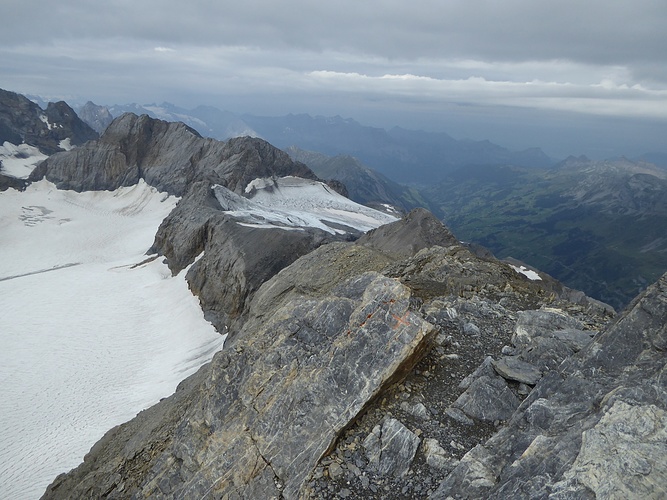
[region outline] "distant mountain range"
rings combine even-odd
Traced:
[[[623,307],[637,292],[656,279],[666,269],[667,233],[666,184],[667,154],[650,152],[636,160],[620,159],[600,161],[572,157],[558,163],[537,149],[514,152],[486,141],[457,140],[444,133],[434,133],[396,128],[389,130],[365,126],[351,119],[303,115],[275,117],[241,116],[212,107],[201,106],[190,110],[167,104],[98,106],[88,102],[80,111],[83,118],[99,131],[114,117],[126,112],[147,115],[169,121],[181,121],[205,136],[221,139],[246,135],[263,138],[288,152],[294,159],[307,165],[321,178],[338,180],[346,186],[350,197],[357,202],[382,209],[385,204],[404,212],[418,206],[426,207],[451,226],[458,236],[471,243],[483,245],[501,257],[512,257],[545,271],[571,286],[618,307]]]
[[[538,148],[515,152],[487,141],[457,140],[446,134],[409,130],[397,127],[390,130],[362,125],[354,120],[338,117],[311,116],[306,114],[290,114],[278,117],[263,117],[246,114],[241,116],[209,106],[202,106],[189,110],[167,103],[143,105],[133,104],[102,107],[115,117],[125,112],[141,114],[168,121],[181,121],[198,131],[201,135],[222,140],[239,136],[260,137],[282,149],[294,146],[304,150],[314,151],[330,156],[346,155],[356,157],[359,161],[398,182],[417,184],[430,184],[435,180],[441,180],[450,171],[469,164],[493,164],[506,163],[530,167],[545,167],[556,163]]]

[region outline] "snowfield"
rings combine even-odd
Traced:
[[[198,301],[190,292],[184,278],[185,271],[173,278],[161,258],[149,260],[146,255],[158,226],[178,201],[159,192],[144,183],[112,192],[74,192],[57,190],[49,181],[39,181],[22,193],[10,189],[0,194],[0,384],[3,394],[0,404],[0,498],[22,499],[39,498],[54,477],[78,465],[87,451],[106,431],[174,392],[177,384],[212,358],[225,341],[203,317]]]
[[[26,144],[16,145],[6,141],[0,147],[0,173],[22,179],[26,179],[34,169],[36,165],[48,157],[40,152],[38,148]],[[65,141],[61,141],[61,147],[70,146],[69,138]]]
[[[240,196],[221,186],[213,186],[214,192],[223,210],[243,225],[266,228],[277,228],[287,230],[293,230],[308,227],[318,228],[333,234],[343,234],[352,229],[364,232],[397,220],[397,218],[379,211],[360,205],[337,193],[321,182],[289,176],[275,179],[264,178],[251,181],[245,188],[245,197]]]

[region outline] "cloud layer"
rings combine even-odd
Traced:
[[[169,100],[188,107],[203,103],[229,107],[256,106],[246,111],[273,113],[295,112],[328,113],[340,108],[340,115],[355,110],[362,114],[401,112],[445,113],[455,105],[498,109],[502,107],[667,122],[667,56],[666,45],[667,5],[663,0],[598,0],[557,2],[538,0],[367,1],[312,2],[307,0],[226,2],[200,0],[185,4],[171,0],[110,0],[99,4],[84,0],[64,0],[45,8],[43,2],[31,0],[3,8],[4,29],[0,32],[0,87],[39,95],[86,98],[104,103]]]

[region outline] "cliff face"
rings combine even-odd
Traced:
[[[194,130],[181,123],[174,123],[126,113],[112,122],[99,139],[74,150],[49,157],[34,174],[33,180],[44,176],[62,189],[85,190],[112,190],[120,186],[134,185],[141,177],[157,189],[179,196],[185,195],[189,185],[198,180],[205,180],[222,185],[240,193],[250,181],[259,177],[294,175],[307,178],[315,178],[314,174],[304,165],[291,161],[288,155],[259,139],[239,138],[223,142],[203,138]]]

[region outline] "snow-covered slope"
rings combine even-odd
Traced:
[[[16,145],[6,141],[0,147],[0,173],[18,178],[26,179],[34,169],[36,165],[47,158],[47,155],[40,152],[38,148],[26,144]],[[72,149],[69,140],[61,145],[64,149]]]
[[[276,179],[256,179],[248,184],[245,190],[245,197],[240,196],[221,186],[213,187],[216,197],[225,211],[244,225],[267,228],[296,229],[309,227],[318,228],[333,234],[344,234],[352,229],[363,232],[397,220],[395,217],[358,204],[340,195],[323,183],[297,177],[284,177]]]
[[[178,383],[212,357],[225,341],[204,318],[197,300],[189,291],[183,273],[173,278],[161,259],[148,260],[144,253],[150,246],[159,223],[173,208],[177,199],[159,193],[144,183],[112,192],[84,192],[60,191],[46,181],[39,181],[22,193],[12,190],[0,193],[0,385],[0,498],[38,498],[55,476],[79,464],[87,450],[108,430],[173,392]]]

